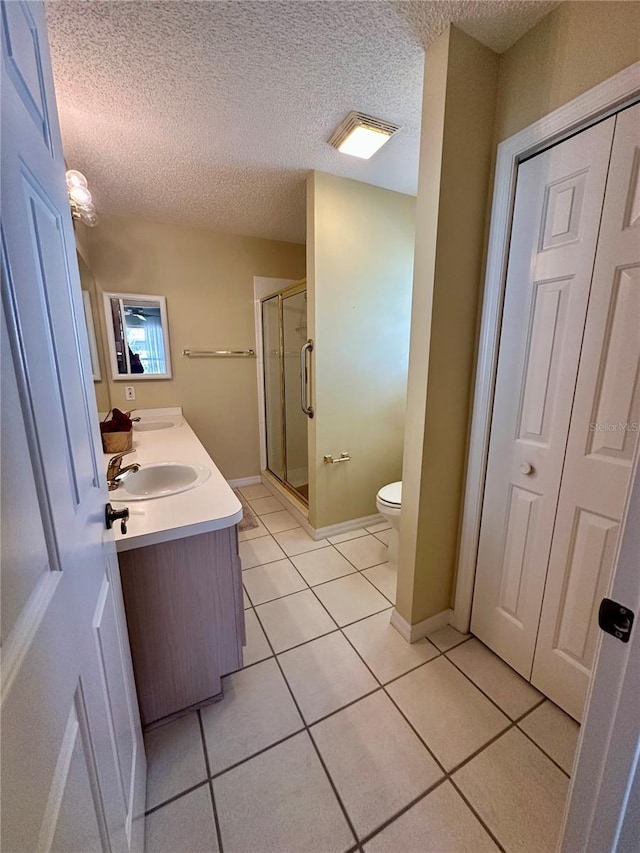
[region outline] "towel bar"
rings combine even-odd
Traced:
[[[253,349],[239,350],[201,350],[183,349],[182,355],[189,358],[194,358],[219,357],[223,358],[227,357],[246,357],[248,358],[255,357],[255,352]]]

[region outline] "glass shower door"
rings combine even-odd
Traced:
[[[307,316],[306,289],[303,283],[262,301],[262,315],[267,469],[304,501],[308,503],[308,471],[307,416],[302,409],[301,347],[307,342]]]
[[[308,501],[308,460],[307,427],[308,419],[302,409],[300,350],[307,340],[307,298],[306,289],[290,295],[283,294],[282,307],[284,395],[285,450],[286,483]]]
[[[282,349],[280,319],[280,296],[276,295],[262,302],[263,360],[264,366],[265,415],[267,467],[279,480],[285,481],[283,408],[282,403]]]

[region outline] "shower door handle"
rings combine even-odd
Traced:
[[[310,363],[308,369],[307,362],[307,354],[313,351],[314,345],[312,340],[308,340],[301,348],[300,353],[301,389],[301,407],[303,412],[310,418],[314,418],[314,409],[309,403],[307,394],[309,385],[308,379],[309,375]]]

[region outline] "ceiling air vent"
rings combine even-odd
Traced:
[[[332,135],[328,142],[340,152],[364,159],[368,159],[384,145],[399,128],[399,127],[389,122],[352,110],[346,117]]]

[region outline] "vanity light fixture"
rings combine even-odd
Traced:
[[[88,188],[86,177],[77,170],[68,170],[66,173],[66,181],[71,209],[72,217],[83,222],[89,227],[93,227],[99,224],[91,194]]]
[[[395,134],[399,127],[391,123],[382,120],[353,110],[346,117],[327,141],[340,152],[363,159],[369,159]]]

